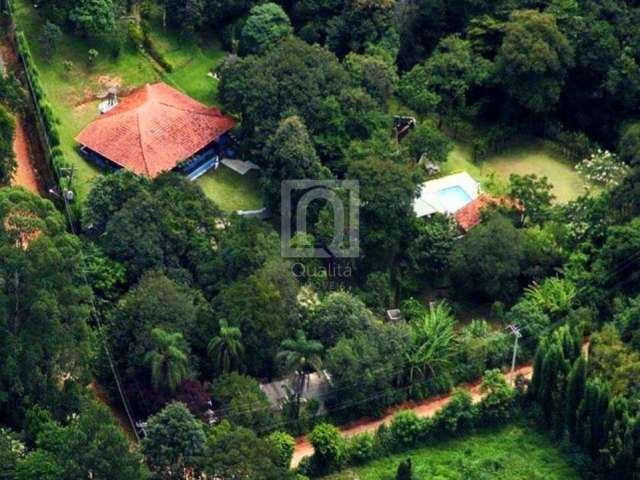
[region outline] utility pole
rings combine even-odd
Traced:
[[[513,324],[508,324],[507,328],[514,337],[515,339],[513,352],[511,372],[511,379],[515,384],[515,377],[514,377],[518,345],[518,341],[522,336],[520,330],[517,326]]]

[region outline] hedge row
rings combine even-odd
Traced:
[[[41,126],[45,129],[42,133],[48,142],[49,149],[48,154],[50,163],[56,177],[60,191],[62,192],[68,189],[76,191],[75,186],[67,184],[63,186],[61,183],[62,176],[61,174],[64,169],[70,169],[71,165],[66,159],[60,147],[60,136],[58,128],[59,121],[54,114],[41,83],[39,72],[34,62],[25,33],[19,30],[16,34],[16,42],[17,48],[24,63],[24,68],[29,81],[37,112],[36,113],[42,119]]]
[[[488,387],[487,394],[483,400],[474,404],[468,391],[459,391],[455,393],[449,403],[430,418],[420,418],[412,411],[403,411],[396,414],[388,428],[383,424],[373,435],[368,433],[359,434],[347,440],[342,437],[337,428],[329,424],[318,425],[309,436],[315,452],[313,456],[303,459],[298,470],[300,474],[316,477],[351,466],[362,464],[413,448],[426,445],[432,442],[467,433],[475,429],[489,427],[507,423],[512,421],[517,411],[518,391],[506,385],[504,378],[498,371],[487,372],[495,381],[493,387]],[[525,388],[521,386],[520,393]]]
[[[149,33],[148,27],[143,21],[142,26],[142,43],[145,50],[165,71],[169,73],[173,72],[174,68],[173,64],[158,50],[153,41]]]

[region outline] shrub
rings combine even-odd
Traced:
[[[374,437],[367,433],[363,433],[352,438],[348,446],[348,458],[351,464],[363,464],[375,458],[375,444]]]
[[[89,49],[87,59],[89,65],[91,66],[95,65],[96,62],[99,55],[99,52],[95,49],[91,48],[93,49]]]
[[[437,432],[447,434],[456,434],[470,430],[473,426],[475,413],[472,400],[470,393],[465,390],[457,390],[454,394],[449,403],[434,416],[434,427]]]
[[[407,410],[399,412],[393,419],[391,423],[390,430],[394,445],[398,448],[403,448],[415,446],[421,438],[423,423],[417,416],[415,412]]]
[[[291,435],[277,431],[270,434],[267,438],[267,440],[277,455],[279,465],[283,467],[289,467],[292,459],[295,447],[295,441]]]
[[[576,170],[589,182],[607,187],[614,187],[620,183],[629,172],[630,168],[615,155],[607,150],[598,149],[588,157],[583,160],[576,166]]]
[[[314,448],[313,465],[314,469],[319,473],[326,473],[334,470],[340,468],[345,458],[346,445],[338,429],[334,426],[329,424],[324,423],[316,426],[310,434],[310,440]]]
[[[396,475],[396,480],[412,480],[413,476],[412,465],[411,459],[407,457],[407,459],[401,462],[398,467]]]

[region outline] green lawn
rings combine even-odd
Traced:
[[[478,164],[472,163],[470,148],[466,145],[457,143],[448,160],[443,166],[443,174],[465,171],[481,182],[483,188],[491,192],[500,193],[505,190],[510,174],[535,174],[539,176],[546,176],[554,187],[553,192],[556,197],[556,202],[562,203],[572,200],[585,193],[584,182],[573,166],[554,155],[549,148],[539,141],[525,141]]]
[[[166,75],[165,81],[178,87],[194,98],[208,105],[216,104],[219,82],[208,74],[223,61],[226,55],[222,48],[218,39],[210,35],[206,35],[192,39],[186,39],[178,34],[162,27],[160,19],[156,17],[151,23],[151,37],[156,46],[175,68],[173,72]]]
[[[30,0],[16,0],[15,6],[18,28],[24,31],[29,41],[33,55],[39,69],[42,83],[53,110],[60,123],[61,148],[69,160],[74,166],[79,198],[84,200],[90,190],[92,181],[102,173],[79,154],[74,137],[91,121],[99,115],[97,108],[99,101],[96,97],[104,94],[109,86],[117,85],[122,96],[142,85],[163,80],[209,106],[215,104],[217,96],[217,81],[206,74],[224,59],[225,55],[217,39],[204,36],[192,39],[183,39],[172,32],[165,30],[156,19],[152,23],[152,38],[157,47],[175,67],[173,73],[162,75],[155,69],[148,57],[140,53],[137,49],[125,47],[117,59],[113,59],[109,52],[98,43],[93,43],[65,33],[53,58],[47,58],[41,48],[38,40],[43,19]],[[237,204],[243,208],[260,208],[260,198],[256,180],[243,178],[231,172],[219,174],[215,172],[204,176],[199,182],[205,192],[225,210],[233,210]],[[87,52],[91,47],[99,51],[98,61],[92,68],[87,65]],[[67,72],[62,64],[67,60],[73,61],[72,72]]]
[[[414,479],[451,480],[579,480],[579,476],[549,438],[522,425],[516,424],[497,430],[467,436],[463,438],[442,442],[430,447],[415,450],[376,461],[362,467],[347,470],[325,478],[325,480],[394,480],[397,467],[401,460],[410,457],[414,468]]]
[[[212,170],[196,180],[207,196],[213,200],[219,207],[225,211],[230,212],[240,210],[256,210],[262,208],[262,200],[259,191],[258,178],[255,171],[248,172],[246,175],[242,176],[234,172],[222,164],[217,170]]]

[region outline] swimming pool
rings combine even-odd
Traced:
[[[437,197],[444,210],[449,213],[453,213],[472,201],[472,198],[461,186],[457,185],[442,189],[437,192]]]

